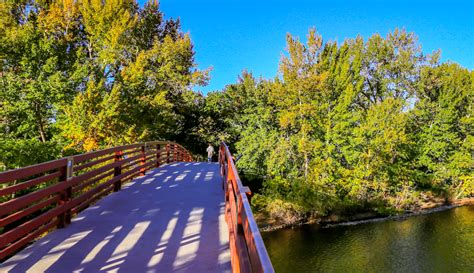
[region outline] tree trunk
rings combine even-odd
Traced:
[[[40,136],[40,138],[41,142],[45,143],[46,141],[46,135],[42,118],[39,107],[39,104],[35,102],[35,108],[37,123]]]

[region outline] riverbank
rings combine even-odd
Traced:
[[[351,215],[345,215],[331,214],[327,216],[319,218],[306,218],[302,217],[294,219],[290,222],[281,222],[275,219],[271,219],[265,215],[257,212],[255,215],[256,220],[261,232],[268,232],[277,230],[287,228],[311,224],[320,224],[323,228],[346,225],[355,225],[364,223],[384,221],[398,219],[404,219],[413,216],[427,214],[447,210],[466,205],[474,205],[474,197],[473,197],[456,200],[448,203],[444,200],[431,201],[418,208],[417,210],[409,211],[394,215],[388,215],[382,216],[374,212],[368,212],[358,213]]]

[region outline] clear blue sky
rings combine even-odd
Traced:
[[[196,52],[196,60],[200,68],[213,67],[209,86],[196,88],[205,92],[222,89],[226,84],[234,83],[242,70],[246,69],[258,77],[273,78],[277,73],[279,60],[285,48],[286,32],[298,36],[305,41],[309,27],[315,27],[325,40],[335,40],[340,42],[347,38],[352,38],[360,34],[365,38],[377,32],[384,36],[396,27],[403,28],[416,33],[425,53],[429,53],[437,49],[441,49],[443,61],[450,60],[470,69],[474,69],[474,1],[308,1],[301,1],[213,0],[162,0],[159,5],[166,18],[180,18],[183,30],[190,33]]]

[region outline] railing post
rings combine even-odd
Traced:
[[[145,165],[146,161],[146,142],[145,144],[141,146],[141,158],[140,165]],[[140,173],[142,176],[145,175],[145,169],[143,166],[140,170]]]
[[[228,170],[226,164],[226,157],[224,147],[221,145],[219,149],[219,159],[218,159],[220,164],[221,176],[223,177],[222,182],[222,189],[226,191],[226,195],[227,193],[227,187],[226,187],[228,182],[227,180],[227,176]]]
[[[181,148],[178,146],[176,146],[177,150],[177,157],[176,161],[180,162],[181,160]]]
[[[251,203],[252,193],[249,187],[248,186],[244,186],[243,189],[243,191],[247,197],[249,203]]]
[[[114,183],[114,187],[113,191],[115,192],[120,191],[122,182],[121,179],[120,179],[115,182]],[[122,166],[120,163],[120,165],[115,167],[114,170],[114,177],[121,175],[122,170]],[[115,157],[114,161],[117,162],[122,160],[123,152],[121,151],[116,151],[115,153]]]
[[[166,160],[167,163],[170,163],[170,144],[166,144],[166,151],[167,155]]]
[[[171,161],[176,162],[177,160],[177,148],[176,144],[173,144],[173,158],[172,156],[173,160]]]
[[[67,183],[73,175],[73,166],[74,164],[73,157],[68,157],[67,160],[66,166],[62,167],[60,171],[61,173],[60,179],[60,183]],[[71,209],[69,209],[64,212],[58,216],[58,222],[57,227],[62,228],[66,227],[71,221]],[[71,200],[72,194],[72,186],[68,186],[60,195],[59,206],[63,206],[67,204]]]
[[[161,150],[160,144],[157,144],[156,147],[157,151],[156,158],[156,168],[160,167],[160,160],[161,152],[160,148]]]
[[[169,161],[174,162],[175,160],[175,145],[173,144],[170,146],[171,150],[171,160]]]
[[[174,145],[174,160],[175,162],[179,161],[179,147],[176,145]]]

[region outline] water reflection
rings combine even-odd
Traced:
[[[404,220],[395,220],[362,224],[351,226],[340,226],[329,228],[321,228],[317,226],[305,226],[293,229],[281,230],[262,234],[276,272],[447,272],[474,272],[474,205],[426,215],[411,217]]]

